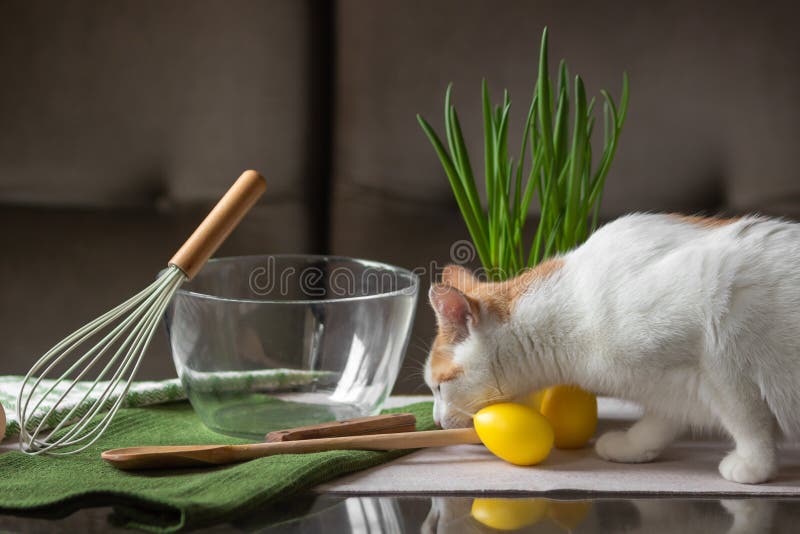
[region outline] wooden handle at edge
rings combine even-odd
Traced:
[[[169,264],[177,267],[191,280],[214,253],[266,189],[266,181],[258,172],[251,170],[246,170],[236,181],[181,247],[170,260]]]
[[[458,444],[480,443],[480,439],[473,428],[341,437],[240,445],[152,446],[125,448],[105,451],[100,455],[104,460],[120,469],[147,469],[229,464],[279,454],[295,454],[321,452],[335,450],[387,450],[436,447]]]

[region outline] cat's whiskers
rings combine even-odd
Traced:
[[[424,383],[420,383],[416,385],[412,391],[413,394],[417,394],[422,388],[427,388],[427,385]]]
[[[418,336],[413,336],[410,341],[411,341],[410,345],[414,348],[418,349],[421,352],[427,355],[430,351],[432,343],[431,341],[422,338]]]
[[[489,387],[495,390],[495,393],[484,399],[482,402],[487,403],[491,403],[499,401],[506,401],[510,399],[510,396],[504,393],[501,388],[499,383],[496,385],[489,385]]]
[[[446,405],[455,409],[461,413],[473,417],[477,411],[486,406],[500,402],[506,402],[510,399],[507,395],[503,395],[501,391],[500,394],[493,395],[479,400],[471,401],[462,408],[457,406],[452,403],[446,403]]]
[[[421,369],[414,369],[412,368],[404,378],[405,379],[403,380],[424,378],[424,371]]]
[[[474,417],[475,413],[471,413],[467,410],[463,409],[457,405],[453,403],[448,401],[444,401],[445,406],[471,418]]]

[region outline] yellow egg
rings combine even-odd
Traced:
[[[556,447],[563,449],[573,449],[583,447],[593,437],[597,424],[597,402],[595,396],[575,386],[565,385],[559,385],[546,389],[541,402],[541,413],[551,423],[555,437],[554,442]]]
[[[544,394],[548,390],[544,389],[542,390],[536,391],[529,394],[525,399],[524,403],[530,406],[538,411],[541,411],[541,405]]]
[[[497,530],[516,530],[533,524],[541,520],[547,511],[547,501],[543,499],[513,499],[491,498],[475,498],[472,504],[471,513],[473,518],[484,525]]]
[[[483,444],[497,456],[513,464],[525,466],[537,464],[545,459],[552,449],[554,438],[552,427],[543,416],[528,406],[515,403],[500,403],[485,407],[474,415],[474,427]]]
[[[573,530],[584,521],[590,510],[592,505],[591,501],[550,501],[548,504],[547,513],[548,517],[555,523],[563,529],[569,531]]]

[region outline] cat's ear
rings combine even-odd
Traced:
[[[434,310],[440,328],[448,328],[452,329],[461,336],[466,337],[469,330],[469,326],[477,323],[479,312],[479,304],[456,288],[443,283],[431,285],[429,293],[430,303]]]
[[[442,272],[442,283],[456,288],[465,293],[471,291],[479,282],[472,273],[472,272],[460,265],[451,264],[446,266]]]

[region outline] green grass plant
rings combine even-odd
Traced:
[[[606,90],[601,91],[603,106],[603,147],[598,161],[594,166],[591,141],[595,123],[595,97],[588,102],[582,78],[575,75],[571,91],[567,64],[562,60],[559,65],[557,87],[553,88],[548,71],[548,31],[546,27],[542,33],[537,80],[525,123],[518,159],[509,154],[509,119],[511,100],[506,89],[500,105],[492,105],[486,80],[482,84],[485,208],[482,202],[456,110],[451,102],[452,84],[446,89],[444,109],[445,143],[421,115],[417,119],[440,159],[478,256],[489,278],[495,280],[508,278],[554,255],[568,251],[583,242],[596,227],[606,178],[615,154],[628,107],[629,91],[628,76],[624,73],[619,108]],[[531,203],[536,197],[540,208],[540,218],[532,243],[526,243],[523,236]]]

